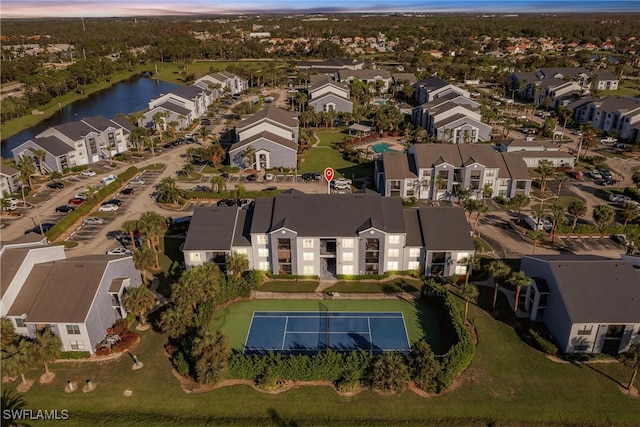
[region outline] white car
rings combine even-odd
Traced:
[[[617,139],[613,137],[605,137],[607,138],[603,138],[599,141],[603,144],[610,143],[617,143]]]
[[[113,204],[107,204],[99,207],[98,211],[105,212],[111,212],[116,211],[120,208],[117,205]]]
[[[134,185],[144,185],[145,182],[144,181],[142,178],[135,178],[129,182],[129,184]]]
[[[588,174],[591,178],[595,180],[596,179],[602,179],[602,175],[596,170],[592,170],[588,172]]]
[[[79,174],[82,176],[84,176],[91,177],[96,175],[96,172],[90,169],[88,170],[84,170]]]
[[[341,186],[348,185],[352,185],[352,180],[344,178],[339,178],[335,180],[332,181],[336,184],[334,185],[343,185]]]
[[[90,218],[86,218],[83,222],[83,225],[100,225],[104,223],[103,219],[98,217],[88,217]]]
[[[131,250],[123,247],[118,247],[110,249],[105,253],[108,255],[129,255],[133,254]]]
[[[613,202],[622,203],[629,201],[631,201],[631,198],[622,194],[616,193],[611,193],[609,197],[609,201]]]
[[[264,181],[272,181],[274,179],[274,175],[269,173],[270,174],[266,174],[264,179],[266,180]]]
[[[89,197],[89,193],[83,192],[79,193],[76,193],[74,197],[75,198],[84,199],[82,200],[87,200]]]

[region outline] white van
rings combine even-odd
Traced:
[[[552,223],[546,218],[542,218],[538,221],[537,217],[529,216],[525,216],[525,222],[530,228],[534,230],[538,230],[551,231],[552,227]]]
[[[105,186],[115,181],[117,178],[115,175],[111,174],[101,179],[101,184],[105,185]]]

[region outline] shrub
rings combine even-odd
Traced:
[[[426,280],[421,292],[422,298],[439,308],[441,320],[445,330],[443,333],[452,337],[454,344],[447,353],[440,361],[440,370],[436,376],[435,385],[435,389],[439,393],[451,386],[455,378],[467,368],[471,362],[475,353],[475,348],[471,335],[464,325],[461,309],[454,297],[443,287],[439,285],[433,280]]]
[[[243,277],[251,289],[255,289],[263,283],[264,283],[267,277],[264,271],[258,270],[250,270],[243,273]]]
[[[91,357],[91,353],[88,351],[65,351],[60,354],[60,359],[87,359]]]
[[[553,343],[542,336],[532,329],[529,329],[529,333],[533,341],[535,347],[541,351],[547,354],[554,356],[558,355],[558,347]]]

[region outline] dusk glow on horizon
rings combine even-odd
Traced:
[[[208,0],[139,0],[135,2],[120,0],[99,1],[91,0],[3,0],[0,7],[2,18],[112,17],[180,15],[205,15],[291,13],[355,13],[410,12],[433,13],[460,12],[479,13],[590,13],[594,12],[619,13],[623,12],[640,13],[638,0],[614,0],[606,2],[587,0],[578,1],[524,0],[507,1],[503,0],[452,0],[448,1],[440,0],[358,0],[346,3],[342,0],[251,0],[244,2],[223,2]]]

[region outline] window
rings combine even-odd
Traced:
[[[201,260],[201,254],[198,252],[190,252],[189,254],[189,258],[191,262],[200,262]]]
[[[315,273],[314,266],[310,265],[307,265],[303,267],[303,274],[306,275],[314,275]]]
[[[354,247],[354,243],[353,239],[344,239],[343,238],[342,243],[343,248],[352,248]]]
[[[248,252],[246,248],[242,248],[240,249],[236,249],[234,252],[238,254],[247,255],[248,255]]]
[[[354,259],[354,253],[352,252],[343,252],[342,257],[342,261],[346,261],[346,262],[355,260]]]
[[[399,244],[400,242],[400,235],[389,235],[389,237],[388,239],[390,244]]]
[[[392,248],[388,249],[388,257],[392,257],[395,258],[399,257],[399,249],[395,248]]]
[[[397,271],[399,270],[399,266],[398,261],[388,261],[387,266],[387,271]]]
[[[71,335],[80,334],[80,330],[79,325],[67,325],[66,328],[67,329],[67,333]]]
[[[587,351],[590,345],[590,343],[589,342],[585,340],[581,340],[574,345],[574,351],[579,352],[583,352]]]
[[[264,271],[268,271],[270,266],[268,261],[258,262],[258,269]]]
[[[354,269],[353,265],[343,265],[342,270],[342,274],[348,275],[352,275],[354,270],[353,267]]]
[[[456,265],[455,270],[455,274],[458,275],[465,275],[467,271],[467,266],[465,265]]]
[[[303,239],[303,248],[312,248],[314,247],[314,243],[313,239]]]
[[[82,351],[85,350],[84,342],[80,340],[71,340],[70,342],[72,350],[78,350]]]
[[[593,325],[586,325],[579,328],[579,329],[577,333],[579,335],[591,335],[593,329]]]
[[[267,236],[265,235],[258,235],[257,238],[257,243],[260,244],[267,244]]]
[[[420,266],[420,265],[419,261],[409,261],[408,264],[408,269],[411,270],[418,270]]]
[[[25,327],[25,324],[23,319],[18,317],[19,318],[15,318],[16,327],[21,328]]]
[[[469,256],[469,254],[467,253],[463,253],[461,252],[457,254],[456,262],[465,262],[468,260]]]
[[[312,252],[304,252],[303,255],[303,260],[306,261],[313,261],[314,259],[314,253]]]
[[[261,257],[268,257],[269,253],[269,252],[268,248],[258,248],[258,256]]]
[[[487,169],[485,172],[485,176],[488,177],[494,177],[495,175],[495,169]]]
[[[410,248],[409,251],[409,257],[418,258],[420,255],[420,248]]]

